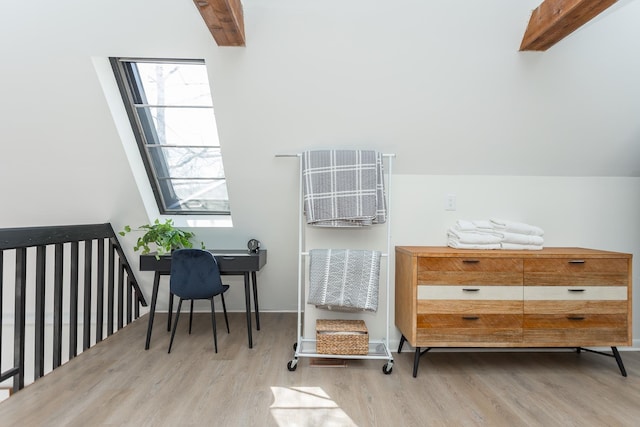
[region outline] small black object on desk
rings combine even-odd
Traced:
[[[268,251],[261,249],[256,252],[249,252],[245,250],[225,250],[214,249],[209,250],[215,257],[222,275],[239,275],[244,276],[245,300],[249,349],[253,347],[252,338],[251,311],[251,295],[250,282],[252,282],[256,321],[256,329],[260,330],[256,273],[266,264]],[[156,259],[156,253],[140,255],[140,270],[155,272],[145,348],[149,349],[160,280],[161,275],[170,275],[171,265],[171,254],[163,255]],[[169,299],[168,322],[167,328],[169,332],[171,323],[173,300],[172,294]]]

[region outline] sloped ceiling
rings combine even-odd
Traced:
[[[621,0],[546,52],[518,52],[520,42],[532,12],[541,0],[490,0],[472,3],[467,0],[372,2],[368,0],[243,0],[246,48],[218,48],[196,5],[191,1],[159,0],[150,8],[148,0],[120,0],[79,8],[77,0],[61,0],[54,2],[0,2],[0,39],[5,40],[0,73],[0,136],[27,160],[18,171],[11,155],[0,160],[1,170],[33,176],[43,172],[52,186],[70,186],[67,195],[80,194],[93,184],[82,179],[59,182],[54,179],[62,161],[86,155],[86,162],[72,165],[78,176],[92,176],[103,158],[121,158],[121,145],[90,58],[109,56],[203,58],[208,65],[226,170],[233,178],[234,191],[257,173],[268,173],[274,154],[317,147],[373,145],[378,150],[397,153],[394,172],[400,174],[575,176],[640,176],[640,28],[640,1]],[[403,22],[391,30],[389,22]],[[55,195],[46,190],[39,197]],[[38,191],[43,182],[32,183]]]

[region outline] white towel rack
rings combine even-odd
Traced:
[[[298,239],[298,278],[297,293],[298,297],[297,318],[297,341],[293,344],[294,356],[287,364],[288,371],[296,371],[299,358],[305,357],[314,358],[359,359],[379,359],[388,361],[382,367],[383,374],[391,374],[394,361],[389,345],[390,325],[390,264],[391,212],[391,188],[392,166],[395,154],[383,154],[383,158],[387,158],[387,174],[386,191],[387,201],[386,236],[386,253],[381,254],[386,261],[385,284],[386,291],[385,312],[386,319],[384,336],[380,339],[369,339],[369,352],[365,355],[338,355],[318,353],[316,349],[316,338],[304,338],[303,333],[303,306],[305,299],[305,279],[303,275],[303,265],[305,258],[309,254],[306,250],[305,233],[303,186],[302,163],[302,154],[277,154],[276,157],[297,157],[299,161],[299,198],[298,202],[299,210]]]

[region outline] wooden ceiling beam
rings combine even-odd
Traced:
[[[531,17],[520,47],[520,51],[545,51],[599,14],[618,0],[544,0],[532,13]]]
[[[193,0],[215,40],[218,46],[245,46],[244,22],[242,5],[240,0]]]

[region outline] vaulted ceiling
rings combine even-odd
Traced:
[[[520,47],[520,51],[545,51],[595,17],[618,0],[544,0],[532,13]],[[215,40],[218,46],[245,46],[244,21],[241,0],[193,0]]]

